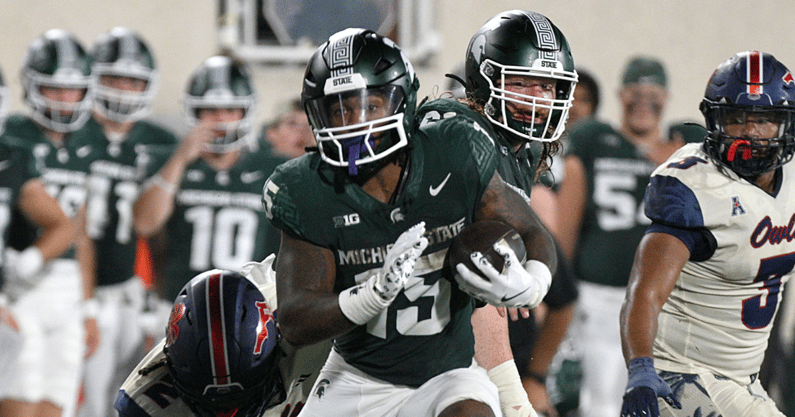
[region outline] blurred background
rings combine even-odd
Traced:
[[[319,0],[0,0],[4,12],[0,17],[0,68],[11,94],[11,112],[24,111],[18,72],[28,43],[47,29],[59,27],[75,34],[88,50],[97,36],[115,26],[127,26],[139,32],[154,51],[160,73],[160,86],[151,117],[180,133],[184,132],[180,99],[190,72],[209,56],[226,46],[248,62],[260,97],[256,120],[262,124],[269,121],[300,92],[304,65],[319,41],[347,25],[377,28],[407,50],[421,80],[420,96],[439,95],[448,85],[444,75],[463,61],[470,36],[492,15],[508,9],[525,9],[539,12],[551,19],[567,36],[577,65],[594,72],[602,90],[601,118],[618,120],[616,91],[622,69],[629,58],[636,54],[652,55],[665,62],[669,75],[670,104],[665,120],[702,120],[697,107],[708,78],[717,65],[738,51],[756,49],[771,53],[791,68],[795,68],[795,11],[790,0],[761,0],[750,2],[672,0],[655,2],[638,0]]]

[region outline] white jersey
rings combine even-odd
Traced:
[[[149,352],[133,371],[123,384],[115,403],[115,407],[121,416],[148,417],[194,417],[193,413],[179,395],[165,366],[155,367],[143,376],[139,371],[164,360],[163,340]],[[284,401],[267,409],[260,417],[295,417],[302,408],[321,367],[328,355],[331,343],[323,343],[303,348],[296,351],[282,340],[280,344],[287,356],[278,363],[284,379],[287,396]],[[255,283],[275,311],[277,306],[275,284],[270,266],[273,261],[272,256],[260,263],[248,263],[241,272]]]
[[[687,262],[658,318],[658,329],[654,344],[655,363],[658,368],[674,372],[695,373],[697,369],[705,369],[744,384],[751,383],[751,376],[759,371],[784,286],[791,276],[795,259],[795,163],[783,165],[780,188],[774,197],[728,170],[722,171],[703,151],[700,144],[691,144],[683,147],[653,172],[646,199],[647,215],[658,223],[681,228],[706,228],[715,239],[715,252],[707,260]]]

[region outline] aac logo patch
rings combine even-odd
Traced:
[[[733,196],[731,197],[732,203],[732,216],[742,215],[746,213],[746,212],[742,205],[740,201],[739,196]]]

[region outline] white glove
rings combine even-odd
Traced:
[[[423,236],[425,232],[425,223],[421,222],[400,235],[392,247],[388,249],[384,264],[380,270],[361,283],[345,290],[339,294],[339,305],[344,315],[353,322],[360,325],[368,322],[383,310],[388,307],[402,289],[408,279],[412,274],[417,260],[428,245],[428,240]]]
[[[503,413],[504,417],[538,417],[529,400],[523,386],[517,369],[514,360],[511,359],[487,371],[490,380],[497,386],[500,399],[500,406]]]
[[[44,265],[44,259],[39,249],[34,246],[31,246],[20,252],[10,248],[6,248],[4,252],[3,267],[3,271],[5,280],[3,290],[13,301],[24,293],[36,286],[42,277],[39,273]]]
[[[488,281],[462,264],[456,265],[456,280],[462,290],[475,298],[497,307],[524,308],[532,309],[539,305],[548,291],[551,284],[551,273],[548,267],[540,261],[529,260],[522,266],[513,250],[505,244],[495,243],[494,250],[505,258],[505,270],[502,274],[497,271],[479,251],[471,254],[472,261],[476,266],[489,280]]]
[[[258,285],[269,283],[275,283],[275,271],[272,267],[276,257],[275,254],[271,254],[260,262],[248,262],[244,264],[240,271],[240,274],[245,276]]]
[[[274,268],[275,254],[271,254],[265,258],[262,262],[249,262],[243,265],[239,273],[252,281],[263,294],[271,310],[275,311],[277,307],[276,286],[276,274]]]

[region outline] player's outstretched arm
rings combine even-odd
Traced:
[[[637,250],[620,318],[621,328],[622,348],[628,367],[629,377],[621,417],[638,415],[659,416],[657,397],[661,397],[674,406],[679,405],[668,386],[657,374],[653,365],[652,346],[657,330],[657,318],[672,290],[684,265],[689,260],[690,252],[684,243],[674,236],[663,233],[648,233],[641,241]]]
[[[294,346],[308,345],[341,335],[358,325],[366,324],[390,305],[413,272],[415,263],[429,243],[424,236],[425,228],[423,222],[403,233],[387,252],[383,267],[373,273],[366,280],[337,294],[333,291],[337,269],[332,251],[283,232],[276,268],[280,329],[286,340]]]

